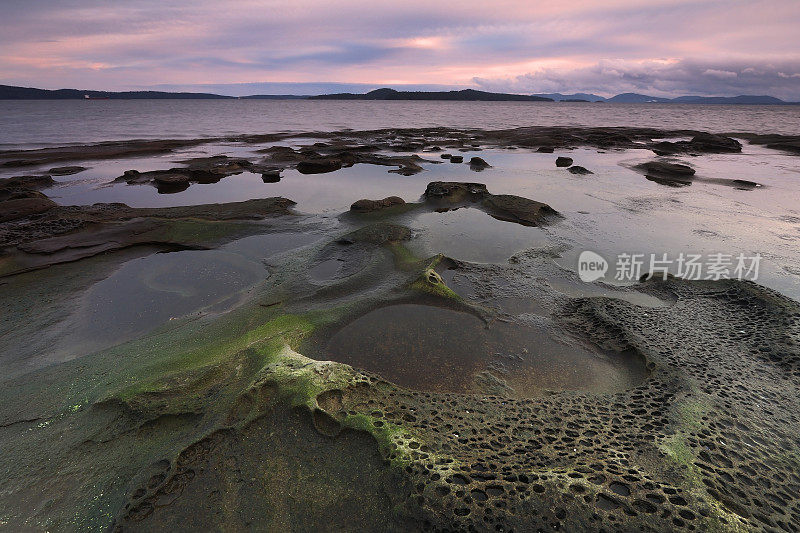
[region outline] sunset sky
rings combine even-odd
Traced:
[[[468,87],[507,92],[590,92],[606,96],[629,91],[661,96],[764,94],[800,101],[800,0],[740,0],[558,1],[397,1],[129,0],[1,0],[0,5],[0,83],[48,88],[121,89],[157,88],[213,91],[229,94],[276,93],[308,94],[338,90],[364,91],[378,86]]]

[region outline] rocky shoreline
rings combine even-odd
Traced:
[[[38,167],[28,175],[0,181],[0,297],[11,312],[1,333],[20,340],[60,334],[59,325],[100,273],[115,269],[133,253],[216,248],[246,236],[276,238],[253,242],[268,273],[232,307],[179,317],[137,339],[7,378],[0,389],[0,436],[3,440],[0,526],[53,530],[330,529],[449,531],[794,531],[800,529],[800,303],[747,281],[647,280],[628,287],[584,285],[554,262],[566,251],[555,243],[518,252],[502,264],[473,263],[439,254],[424,258],[412,250],[414,216],[464,209],[535,232],[567,221],[565,207],[497,191],[489,181],[429,181],[417,203],[393,196],[368,198],[353,190],[352,207],[326,224],[293,210],[294,201],[280,197],[170,208],[135,208],[122,204],[60,206],[43,194],[56,174],[80,170],[62,165],[172,150],[209,142],[205,140],[145,141],[0,153],[0,164],[7,169]],[[405,176],[439,163],[478,172],[492,165],[491,157],[465,159],[458,152],[497,147],[542,151],[582,146],[679,154],[738,153],[743,147],[733,138],[699,132],[612,128],[529,128],[495,131],[433,129],[291,134],[236,138],[243,143],[284,143],[302,137],[303,146],[267,146],[258,158],[216,156],[185,159],[169,169],[125,172],[116,181],[169,193],[222,180],[239,172],[260,173],[273,182],[288,170],[326,173],[357,164],[382,166]],[[704,180],[692,167],[656,158],[633,169],[672,187]],[[591,184],[592,170],[554,156],[551,165],[569,179]],[[773,137],[748,140],[790,151],[797,138]],[[317,233],[313,242],[268,249],[311,229]],[[556,288],[580,286],[580,295]]]

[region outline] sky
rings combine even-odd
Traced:
[[[766,94],[800,102],[800,0],[603,0],[520,1],[352,0],[0,0],[0,83],[35,87],[116,90],[147,89],[206,91],[228,94],[315,94],[338,91],[361,92],[383,86],[418,89],[471,88],[516,93],[585,92],[608,96],[629,91],[657,96]]]

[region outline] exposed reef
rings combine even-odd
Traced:
[[[552,272],[552,263],[542,254],[522,254],[506,267],[443,262],[481,291],[480,301],[462,302],[430,293],[422,301],[404,281],[438,268],[439,262],[422,262],[399,277],[393,290],[366,291],[346,306],[328,307],[318,290],[308,289],[292,275],[308,268],[301,262],[262,289],[265,295],[293,286],[296,301],[288,306],[246,306],[214,321],[202,320],[4,384],[0,398],[17,398],[0,409],[0,424],[11,453],[3,455],[5,521],[58,528],[103,527],[134,529],[309,526],[356,527],[384,530],[544,530],[597,531],[794,530],[799,524],[797,406],[799,304],[747,282],[647,281],[637,288],[664,300],[664,306],[644,307],[613,297],[569,298],[538,282],[516,283],[534,273]],[[445,342],[472,307],[473,335],[496,331],[508,343],[505,326],[476,309],[512,295],[537,299],[560,342],[593,349],[612,359],[639,360],[648,374],[614,392],[550,390],[519,399],[512,365],[534,363],[545,348],[540,342],[491,354],[488,369],[459,367],[445,374],[461,380],[475,374],[476,386],[492,392],[459,394],[420,386],[417,375],[432,379],[445,367],[397,369],[411,373],[406,387],[342,363],[309,359],[298,352],[314,353],[313,339],[327,340],[373,310],[414,302],[456,321],[451,325],[420,316]],[[390,243],[409,236],[400,227],[382,224],[348,234],[351,242]],[[524,331],[536,327],[526,315],[504,314],[504,321]],[[479,347],[485,341],[466,335],[460,341]],[[76,476],[68,498],[59,487]],[[68,436],[54,447],[43,445],[59,435]]]
[[[770,149],[779,150],[795,154],[800,154],[800,136],[792,135],[766,134],[743,134],[739,136],[754,144],[763,145]]]
[[[132,208],[122,204],[97,204],[90,206],[60,206],[43,196],[30,199],[44,203],[45,209],[6,221],[0,227],[0,277],[134,246],[148,245],[172,249],[205,248],[221,241],[258,230],[253,223],[266,217],[289,215],[294,202],[284,198],[267,198],[224,204],[213,204],[167,208]],[[1,206],[15,200],[6,200]]]
[[[737,153],[742,151],[742,144],[736,140],[726,136],[707,133],[696,133],[689,141],[679,141],[675,142],[663,141],[657,143],[652,146],[652,150],[658,155],[671,155],[684,153],[691,154],[716,153]]]
[[[357,163],[397,166],[400,173],[418,172],[421,159],[418,155],[391,156],[379,152],[386,150],[395,152],[438,151],[444,149],[473,149],[481,146],[529,148],[541,152],[552,153],[555,148],[592,147],[603,149],[641,149],[662,150],[666,153],[716,153],[741,151],[741,144],[731,137],[692,130],[663,130],[652,128],[523,127],[503,130],[428,128],[333,132],[306,132],[260,135],[248,135],[180,140],[152,140],[118,141],[85,145],[25,150],[0,150],[0,167],[15,168],[68,161],[87,161],[167,153],[206,143],[235,141],[245,144],[272,143],[300,138],[320,139],[317,143],[297,149],[287,146],[273,146],[262,150],[267,156],[264,160],[248,162],[256,171],[273,168],[295,168],[301,162],[332,167],[340,163],[343,168]],[[796,137],[773,135],[735,134],[740,138],[777,149],[795,151]],[[690,137],[691,141],[665,142],[652,140],[668,137]]]

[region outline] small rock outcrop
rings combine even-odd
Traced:
[[[547,216],[555,216],[559,213],[547,204],[522,197],[514,195],[491,195],[483,201],[484,207],[488,209],[489,214],[495,218],[528,226],[537,226],[543,223]]]
[[[557,158],[555,163],[557,167],[568,167],[572,165],[573,163],[573,159],[569,157],[565,157],[561,156]]]
[[[395,196],[391,196],[380,200],[361,199],[353,203],[350,208],[352,212],[367,213],[383,209],[394,206],[406,204],[402,198]]]
[[[649,161],[651,162],[642,163],[633,167],[644,172],[648,175],[667,177],[690,177],[694,175],[696,171],[691,167],[687,165],[657,161]]]
[[[439,181],[429,183],[424,194],[425,199],[440,203],[448,203],[452,204],[477,201],[489,194],[485,184],[464,182],[444,182]]]
[[[485,184],[465,182],[430,182],[424,194],[426,201],[436,206],[442,206],[453,207],[474,205],[481,208],[495,218],[530,226],[537,226],[545,222],[546,217],[551,215],[558,216],[558,212],[546,204],[515,195],[493,195],[487,189]]]
[[[318,159],[313,159],[299,162],[295,168],[302,174],[312,174],[329,173],[341,169],[343,166],[341,159],[331,158],[322,158]]]
[[[471,168],[475,170],[481,170],[487,168],[491,166],[481,157],[472,157],[469,162]]]
[[[0,202],[0,222],[15,220],[33,215],[44,213],[54,208],[57,204],[43,195],[31,196],[33,197],[11,199]]]
[[[38,190],[52,186],[55,182],[50,175],[32,175],[30,176],[17,176],[0,180],[0,222],[15,220],[44,213],[58,205]]]
[[[49,174],[43,175],[34,175],[16,176],[8,178],[0,179],[0,188],[20,188],[34,190],[42,189],[53,186],[56,183]]]
[[[653,144],[650,148],[658,155],[669,155],[681,153],[738,153],[742,151],[742,146],[740,142],[732,138],[721,135],[700,132],[696,134],[688,141],[680,141],[674,142],[664,141]]]
[[[261,175],[263,183],[278,183],[281,179],[281,174],[280,170],[264,170]]]
[[[55,167],[48,170],[48,174],[62,176],[75,174],[84,171],[88,168],[81,166],[64,166],[62,167]]]
[[[190,180],[188,176],[181,174],[163,174],[154,177],[153,181],[157,189],[160,194],[166,194],[180,192],[187,189],[190,185]]]

